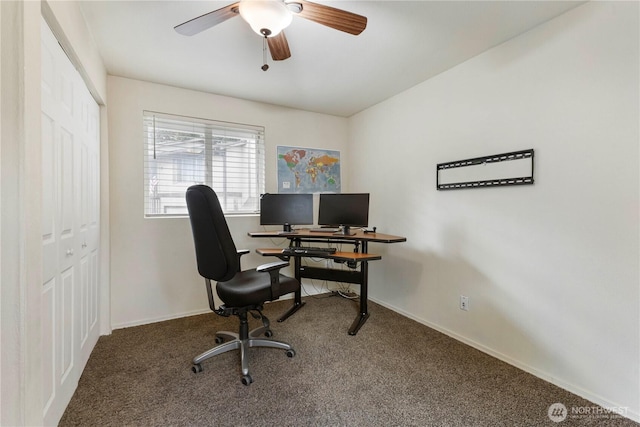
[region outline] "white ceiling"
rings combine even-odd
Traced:
[[[262,40],[241,17],[235,17],[190,38],[174,32],[174,26],[195,17],[227,5],[234,1],[112,1],[81,1],[81,8],[99,49],[109,74],[317,112],[347,117],[384,100],[581,4],[574,1],[321,1],[317,2],[367,16],[368,26],[359,37],[343,33],[299,17],[285,30],[292,56],[288,60],[275,62],[269,57],[270,70],[263,72]]]

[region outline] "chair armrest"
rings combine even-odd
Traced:
[[[269,273],[270,277],[271,291],[271,301],[279,299],[280,295],[280,282],[279,284],[280,269],[289,265],[289,262],[283,261],[276,261],[269,263],[263,264],[257,267],[255,271],[261,272],[265,272]]]
[[[250,251],[247,249],[237,249],[238,261],[238,272],[242,271],[241,264],[241,257],[244,255],[249,253]]]
[[[277,261],[269,263],[263,264],[257,267],[255,271],[262,272],[269,272],[274,270],[278,270],[287,266],[291,264],[290,263],[285,261]]]

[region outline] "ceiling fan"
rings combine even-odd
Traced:
[[[189,36],[194,35],[236,16],[240,15],[250,25],[254,32],[262,36],[268,45],[273,60],[277,61],[288,59],[291,55],[288,43],[283,31],[292,21],[292,17],[296,15],[314,22],[354,35],[358,35],[366,28],[367,18],[347,11],[316,3],[305,0],[241,0],[234,3],[192,19],[174,27],[178,33]],[[263,70],[269,69],[265,62]]]

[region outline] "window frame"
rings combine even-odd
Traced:
[[[188,187],[195,184],[204,184],[212,187],[217,194],[226,216],[259,215],[259,196],[265,192],[265,127],[143,110],[143,213],[145,218],[166,218],[187,217],[185,194]]]

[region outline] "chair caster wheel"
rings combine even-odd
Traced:
[[[191,369],[192,369],[192,372],[196,374],[200,372],[202,372],[203,368],[202,368],[201,364],[194,364]]]
[[[252,377],[249,375],[244,375],[241,380],[244,385],[246,386],[250,385],[253,381]]]
[[[224,339],[222,337],[216,336],[215,341],[216,344],[220,344],[224,342]]]
[[[295,350],[291,349],[290,350],[286,350],[286,356],[291,358],[295,356]]]
[[[273,336],[273,332],[271,330],[267,330],[264,332],[264,336],[268,338],[269,338]]]

